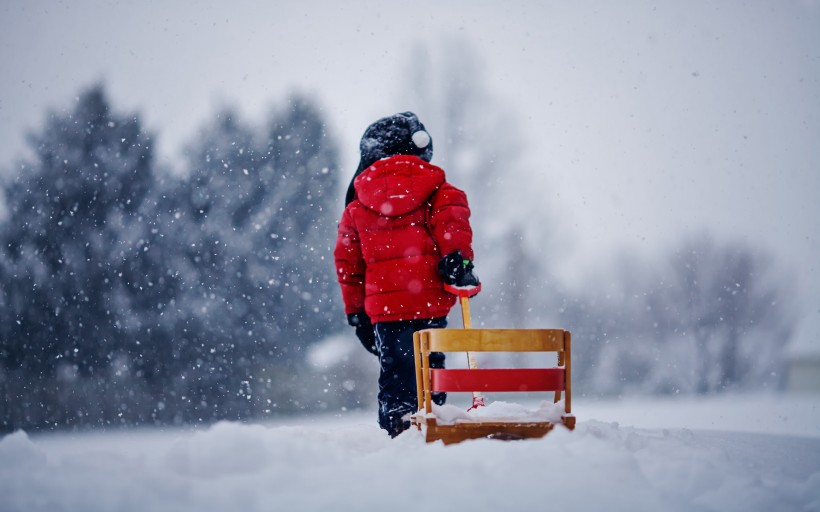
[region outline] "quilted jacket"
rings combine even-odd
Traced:
[[[354,180],[356,198],[346,207],[340,222],[334,255],[337,272],[347,315],[365,311],[373,323],[445,316],[455,303],[455,297],[443,290],[443,283],[437,269],[440,258],[458,249],[466,259],[473,259],[471,228],[469,222],[470,212],[465,193],[449,184],[442,169],[415,156],[398,155],[375,162]]]

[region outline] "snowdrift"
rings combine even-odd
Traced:
[[[17,432],[0,439],[0,508],[4,511],[250,511],[291,510],[307,511],[420,510],[648,510],[681,511],[820,510],[820,426],[817,397],[789,400],[770,398],[721,399],[713,402],[677,401],[579,405],[576,432],[556,429],[544,439],[515,442],[476,440],[446,447],[439,443],[425,444],[420,434],[411,430],[392,441],[376,427],[374,412],[292,420],[290,424],[250,425],[224,422],[199,430],[145,430],[103,433],[36,435]],[[744,414],[745,433],[733,430]],[[670,428],[656,426],[666,418]]]

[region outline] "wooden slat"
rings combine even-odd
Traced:
[[[420,348],[422,355],[422,382],[425,407],[425,411],[428,413],[432,412],[432,401],[429,377],[430,372],[429,361],[429,355],[430,351],[429,346],[429,331],[422,331],[420,334]]]
[[[417,397],[417,410],[420,410],[424,405],[423,383],[422,380],[422,358],[420,342],[420,332],[413,332],[414,356],[416,377]]]
[[[563,367],[565,363],[564,361],[565,351],[561,351],[557,353],[557,362],[558,366]],[[554,399],[554,403],[558,403],[561,399],[562,392],[559,390],[555,392]],[[566,345],[564,348],[566,349]]]
[[[554,424],[547,422],[517,422],[513,423],[503,422],[459,423],[452,425],[438,425],[434,419],[427,419],[426,424],[426,442],[442,441],[445,445],[457,443],[465,440],[485,438],[505,440],[542,438],[554,428]]]
[[[564,353],[565,383],[566,390],[565,393],[565,412],[569,415],[571,412],[571,400],[572,402],[571,383],[572,366],[571,361],[571,333],[568,331],[564,331]]]
[[[440,352],[521,352],[544,351],[564,351],[564,331],[559,329],[430,329],[423,331],[429,334],[429,350]]]
[[[490,392],[519,392],[552,391],[564,390],[565,384],[565,373],[563,368],[517,368],[513,369],[434,369],[430,371],[430,384],[432,392],[471,392],[475,391]]]

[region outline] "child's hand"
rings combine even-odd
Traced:
[[[460,251],[456,251],[443,257],[440,261],[438,266],[440,274],[446,284],[452,285],[458,287],[477,287],[480,283],[478,277],[472,272],[474,267],[473,263],[469,259],[464,259]]]
[[[379,354],[376,345],[375,332],[369,316],[364,312],[360,312],[348,315],[347,314],[348,323],[355,328],[356,335],[364,347],[371,353],[379,357]]]

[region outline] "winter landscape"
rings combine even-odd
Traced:
[[[646,2],[385,2],[102,2],[43,3],[0,1],[0,461],[0,511],[433,510],[820,510],[820,257],[820,3],[814,0],[665,4]],[[572,331],[575,432],[557,428],[543,439],[506,442],[484,439],[453,445],[429,444],[413,429],[392,440],[376,424],[378,360],[364,349],[345,320],[333,259],[335,236],[364,129],[378,118],[410,109],[424,122],[435,149],[431,161],[469,196],[477,272],[484,290],[471,301],[474,327],[560,328]],[[539,407],[539,397],[490,396],[488,411],[522,415]],[[480,366],[531,366],[526,356],[482,354]],[[454,410],[466,411],[469,397],[450,395]],[[448,354],[448,368],[465,366],[463,354]],[[461,326],[459,309],[452,309],[449,327]]]

